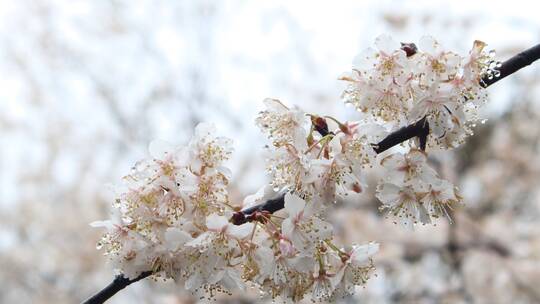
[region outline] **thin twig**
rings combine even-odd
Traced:
[[[540,44],[537,45],[526,50],[514,56],[502,63],[500,68],[497,69],[501,74],[497,77],[492,77],[491,79],[487,76],[483,77],[482,81],[479,83],[485,88],[495,83],[525,67],[531,64],[540,58]]]
[[[129,279],[121,275],[117,275],[113,281],[107,286],[103,289],[82,303],[85,304],[99,304],[103,303],[110,298],[115,295],[115,294],[129,285],[145,278],[152,275],[152,271],[148,271],[142,273],[134,279]]]

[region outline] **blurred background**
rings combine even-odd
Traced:
[[[398,41],[413,42],[430,33],[446,47],[466,55],[475,39],[484,40],[501,61],[540,42],[539,9],[534,1],[321,1],[246,1],[10,0],[0,0],[0,303],[78,303],[112,281],[113,271],[95,245],[102,231],[90,228],[88,223],[109,217],[112,194],[108,185],[119,182],[137,160],[147,156],[147,144],[153,139],[163,139],[179,144],[186,143],[198,121],[216,122],[221,135],[234,138],[236,151],[230,165],[235,175],[230,194],[237,203],[265,183],[263,155],[264,138],[253,123],[265,97],[278,98],[288,104],[296,104],[305,110],[353,120],[356,112],[339,101],[344,86],[336,77],[350,69],[353,56],[371,44],[379,33],[389,33]],[[455,211],[453,225],[443,220],[434,227],[420,227],[414,232],[407,232],[379,214],[373,192],[379,173],[373,172],[368,191],[356,202],[342,202],[333,215],[343,242],[379,241],[383,247],[375,259],[378,274],[355,296],[342,301],[352,303],[540,303],[540,125],[540,62],[490,87],[491,100],[482,113],[488,122],[476,128],[476,134],[458,151],[430,155],[443,176],[460,186],[467,206]],[[109,303],[192,303],[196,301],[172,283],[148,280],[132,285],[113,298]],[[256,292],[217,299],[221,303],[257,302]]]

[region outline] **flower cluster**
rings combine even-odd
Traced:
[[[277,100],[266,100],[268,109],[260,113],[257,121],[270,121],[269,117],[280,121],[275,110],[279,104],[279,110],[284,120],[293,117],[298,117],[298,122],[287,124],[259,124],[260,128],[268,135],[273,144],[269,149],[270,156],[267,161],[267,167],[272,179],[271,183],[275,191],[291,191],[305,199],[311,206],[312,214],[320,214],[338,198],[363,191],[366,187],[364,183],[367,169],[381,165],[386,175],[377,187],[377,196],[382,203],[381,210],[389,210],[388,214],[396,217],[401,224],[410,228],[417,223],[427,224],[440,217],[450,218],[448,210],[461,203],[461,198],[454,186],[448,181],[440,179],[434,169],[429,166],[426,152],[412,147],[407,154],[396,153],[383,157],[380,161],[372,143],[377,142],[386,135],[383,126],[361,122],[340,122],[334,119],[323,119],[319,116],[302,114],[298,108],[290,109]],[[301,134],[302,137],[289,137],[289,141],[277,140],[270,134],[285,134]],[[306,129],[308,115],[312,117],[311,129]],[[336,125],[335,130],[330,131],[327,121]]]
[[[376,49],[370,48],[358,55],[354,62],[352,72],[344,74],[340,79],[349,83],[342,95],[345,102],[354,105],[364,116],[363,121],[372,121],[392,133],[405,125],[420,124],[429,130],[426,140],[428,149],[450,149],[462,144],[467,136],[472,135],[472,129],[479,119],[478,110],[487,100],[483,79],[491,79],[500,75],[498,69],[501,65],[493,59],[495,51],[485,52],[486,43],[475,41],[468,55],[464,56],[444,49],[436,40],[429,36],[421,37],[417,48],[415,44],[398,43],[386,35],[380,35],[375,42]],[[380,163],[385,169],[386,175],[377,187],[377,196],[382,203],[381,209],[385,209],[400,222],[409,227],[418,222],[425,224],[431,223],[433,219],[443,216],[450,218],[448,211],[462,200],[456,189],[450,182],[440,179],[434,170],[428,166],[426,153],[415,147],[413,141],[413,147],[405,154],[394,154],[384,157]],[[420,144],[419,148],[424,149],[424,145]]]
[[[307,296],[315,300],[325,300],[354,292],[354,286],[365,283],[373,269],[371,257],[378,249],[378,245],[373,243],[341,249],[333,243],[333,230],[331,224],[322,219],[321,210],[313,201],[307,201],[294,192],[287,193],[284,198],[284,215],[259,212],[253,222],[235,225],[231,218],[235,210],[230,201],[226,189],[231,174],[223,165],[231,153],[230,140],[215,136],[216,130],[212,125],[201,124],[197,127],[195,136],[187,146],[175,147],[163,142],[153,142],[150,146],[151,158],[137,163],[132,173],[124,178],[125,182],[114,205],[120,216],[116,221],[93,222],[93,226],[106,228],[107,232],[98,244],[98,248],[103,248],[115,267],[129,278],[135,278],[144,272],[151,271],[154,275],[172,279],[194,293],[204,297],[211,297],[218,292],[226,293],[249,286],[255,286],[273,297],[281,297],[299,300]],[[294,142],[298,130],[290,130],[304,114],[295,116],[288,110],[282,113],[284,119],[291,119],[287,122],[269,118],[265,122],[269,129],[274,127],[273,137],[277,142]],[[265,200],[277,194],[267,187],[265,191],[245,199]],[[278,116],[278,112],[268,114]]]
[[[298,301],[306,297],[314,301],[327,301],[354,293],[355,286],[362,285],[366,283],[374,269],[371,257],[378,251],[379,245],[375,243],[371,243],[343,248],[336,246],[333,239],[333,228],[331,223],[325,221],[321,216],[320,207],[313,201],[308,201],[293,193],[286,193],[284,207],[286,214],[284,218],[268,214],[261,214],[261,220],[256,223],[262,228],[256,237],[258,245],[254,251],[253,257],[248,257],[248,262],[244,264],[247,271],[244,277],[253,277],[254,281],[259,283],[259,289],[274,297],[278,296]]]
[[[116,268],[129,278],[134,278],[144,272],[172,279],[194,293],[212,296],[217,292],[229,292],[252,285],[273,298],[280,297],[297,301],[309,296],[313,300],[325,301],[353,293],[356,286],[365,284],[374,268],[371,258],[380,248],[376,243],[343,247],[335,244],[334,228],[324,217],[338,198],[365,191],[365,174],[370,168],[382,166],[386,173],[378,186],[376,195],[382,203],[381,208],[409,228],[416,223],[428,224],[440,217],[449,217],[449,210],[462,201],[457,189],[448,181],[444,180],[429,166],[424,144],[402,145],[408,152],[378,155],[378,143],[392,137],[397,129],[405,125],[429,127],[428,148],[450,149],[463,142],[477,118],[477,108],[487,99],[481,84],[484,77],[497,77],[496,64],[484,50],[485,43],[477,41],[467,57],[443,49],[432,37],[422,37],[418,51],[413,43],[400,45],[384,34],[376,39],[377,50],[371,48],[357,57],[353,71],[340,78],[350,83],[343,94],[344,99],[366,115],[361,121],[342,122],[332,117],[306,113],[296,107],[289,107],[276,99],[265,99],[265,108],[256,119],[256,124],[272,143],[268,146],[267,169],[272,182],[244,200],[244,208],[281,198],[285,209],[274,213],[255,207],[247,218],[236,204],[229,201],[227,187],[231,174],[224,164],[232,152],[230,139],[216,136],[213,125],[202,124],[197,127],[194,137],[186,147],[176,147],[157,141],[149,145],[152,158],[138,162],[120,190],[115,205],[120,216],[117,221],[94,222],[92,226],[105,227],[108,231],[97,246],[104,248]]]
[[[433,219],[444,216],[450,219],[448,209],[452,209],[453,206],[461,202],[461,198],[454,186],[448,181],[440,179],[432,168],[427,165],[427,158],[425,152],[415,149],[411,149],[408,153],[404,154],[396,153],[385,157],[381,162],[382,166],[387,170],[386,178],[383,182],[379,184],[377,191],[377,197],[383,204],[381,208],[383,210],[387,209],[389,213],[396,217],[404,226],[409,227],[418,222],[425,224],[431,223]]]
[[[472,49],[467,56],[461,56],[453,52],[445,50],[436,40],[429,36],[421,37],[417,50],[415,45],[407,44],[402,45],[386,35],[381,35],[375,40],[376,49],[369,48],[355,58],[352,72],[343,75],[340,79],[347,81],[348,85],[342,96],[345,102],[353,105],[362,112],[366,113],[368,119],[373,119],[393,130],[418,121],[425,117],[430,127],[429,147],[446,149],[455,147],[463,143],[465,137],[472,134],[472,127],[478,119],[478,109],[488,98],[481,85],[483,76],[497,77],[499,72],[495,70],[499,65],[493,60],[494,52],[484,52],[485,42],[475,41]]]
[[[166,277],[187,278],[186,285],[190,289],[217,283],[211,269],[206,272],[188,267],[193,259],[200,261],[204,257],[214,259],[213,262],[225,265],[223,261],[216,261],[217,255],[204,253],[200,246],[206,243],[200,239],[208,241],[213,237],[215,242],[231,238],[241,243],[251,229],[249,224],[234,228],[242,229],[227,229],[223,224],[229,203],[227,188],[231,172],[222,164],[229,158],[232,151],[230,139],[215,136],[215,126],[201,123],[196,129],[195,136],[187,146],[175,147],[160,141],[153,142],[149,147],[152,158],[143,160],[137,163],[130,174],[125,177],[114,205],[118,212],[118,218],[114,221],[93,222],[93,226],[107,228],[107,232],[97,246],[104,247],[116,268],[121,270],[126,277],[133,278],[146,271],[163,272]],[[240,247],[231,243],[229,248],[219,248],[232,254],[235,250],[240,251]]]
[[[348,122],[342,123],[332,118],[324,118],[314,115],[308,115],[297,108],[290,109],[278,100],[268,98],[265,102],[267,109],[261,112],[256,121],[261,130],[268,135],[273,144],[269,149],[269,156],[267,162],[267,169],[272,178],[271,184],[276,191],[284,189],[294,192],[317,205],[326,205],[335,202],[336,196],[343,196],[353,193],[360,193],[365,186],[362,181],[364,169],[372,166],[376,157],[376,153],[370,143],[375,142],[383,138],[386,133],[382,128],[372,124],[361,124],[357,122]],[[328,131],[328,122],[337,124],[335,131]],[[311,117],[311,127],[309,128],[309,117]],[[275,134],[282,135],[277,138]]]

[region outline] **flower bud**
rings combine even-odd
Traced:
[[[325,119],[319,116],[312,116],[311,119],[312,123],[315,128],[315,130],[323,136],[325,136],[330,133],[329,132],[327,123]]]
[[[410,57],[417,53],[417,46],[413,43],[401,43],[401,50],[405,51],[407,57]]]

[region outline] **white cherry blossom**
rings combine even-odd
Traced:
[[[266,110],[260,112],[256,120],[256,123],[263,132],[267,133],[272,140],[275,146],[280,146],[286,144],[298,145],[301,141],[305,141],[306,133],[304,129],[307,119],[304,112],[296,108],[291,109],[287,107],[277,99],[272,99],[268,98],[263,101],[267,108]]]
[[[374,268],[371,262],[373,255],[379,251],[379,244],[375,243],[370,243],[363,245],[353,245],[351,250],[342,254],[339,258],[339,269],[332,281],[335,289],[344,295],[354,294],[355,286],[361,285],[366,282]]]
[[[333,117],[309,113],[270,98],[264,100],[265,108],[256,118],[256,124],[268,138],[266,167],[272,181],[239,203],[231,201],[227,192],[232,173],[225,165],[233,150],[231,139],[218,136],[215,126],[205,123],[199,124],[192,139],[187,144],[176,146],[163,141],[153,141],[149,148],[150,157],[137,162],[118,188],[113,206],[118,214],[115,221],[96,221],[91,226],[107,229],[98,245],[111,260],[113,267],[132,280],[145,272],[175,281],[202,298],[212,298],[218,292],[230,293],[247,285],[255,286],[268,296],[297,302],[305,298],[323,302],[353,293],[356,287],[366,283],[374,269],[372,258],[379,249],[377,242],[342,248],[336,244],[333,225],[325,219],[338,199],[365,190],[366,172],[380,164],[385,173],[377,188],[376,197],[382,202],[381,209],[408,228],[417,223],[429,224],[442,217],[450,218],[450,210],[462,201],[457,188],[428,165],[427,153],[432,150],[454,148],[464,142],[478,119],[478,110],[488,98],[481,84],[482,77],[496,77],[496,64],[482,42],[476,41],[467,57],[444,49],[431,36],[421,37],[417,51],[411,44],[401,45],[386,34],[375,39],[375,48],[369,48],[355,59],[352,71],[339,77],[348,84],[341,97],[362,113],[359,121],[341,122]],[[379,157],[378,143],[389,133],[423,120],[429,128],[426,151],[418,149],[414,143],[402,145],[403,153],[391,151]],[[284,211],[273,214],[268,209],[252,207],[270,202],[279,204],[282,198]],[[238,211],[240,207],[251,209]]]
[[[401,50],[401,45],[388,35],[383,34],[376,38],[375,43],[377,50],[369,48],[354,59],[354,68],[371,77],[382,79],[386,76],[389,76],[397,80],[403,80],[407,75],[407,60],[405,51]]]
[[[392,154],[387,156],[381,160],[381,164],[387,171],[387,180],[396,183],[400,183],[409,182],[417,178],[424,181],[432,180],[436,176],[436,172],[427,164],[427,158],[426,153],[418,149],[411,149],[408,153],[404,154],[398,153]]]
[[[461,198],[456,192],[454,185],[449,182],[445,180],[439,180],[429,185],[428,190],[422,195],[421,201],[431,217],[436,218],[442,217],[446,217],[450,219],[449,210],[451,210],[454,205],[458,204],[461,200]]]
[[[422,71],[427,82],[430,84],[441,80],[444,81],[453,79],[458,72],[461,66],[461,57],[457,54],[449,51],[445,51],[439,43],[431,36],[423,36],[419,41],[419,49],[424,52],[422,53],[423,57],[420,63],[423,67]]]
[[[316,300],[326,300],[330,299],[332,295],[334,290],[334,286],[332,285],[331,278],[325,271],[315,271],[313,278],[312,294],[312,298]]]
[[[332,230],[331,225],[314,215],[313,204],[306,204],[306,202],[295,194],[287,193],[285,196],[285,209],[289,216],[282,222],[282,231],[284,236],[291,241],[295,248],[302,253],[308,253],[317,243],[331,238]]]
[[[376,196],[382,203],[381,210],[388,210],[388,213],[396,218],[398,222],[399,222],[408,228],[412,228],[414,224],[420,222],[424,224],[430,224],[431,220],[426,209],[423,204],[420,203],[417,190],[411,185],[397,185],[390,183],[386,183],[379,185]]]

